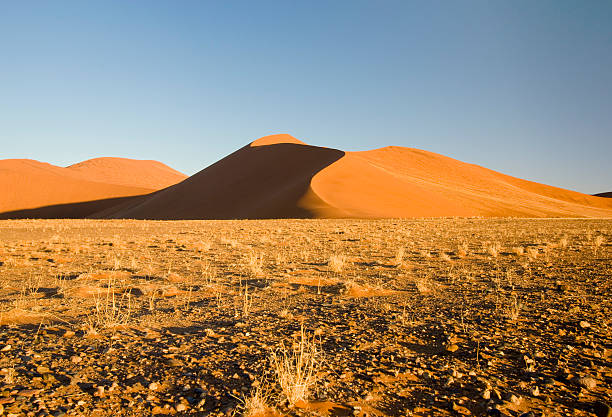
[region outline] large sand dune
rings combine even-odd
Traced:
[[[133,196],[147,194],[180,181],[187,177],[156,161],[142,161],[119,158],[97,158],[64,168],[28,159],[14,159],[0,160],[0,213],[0,217],[83,217],[94,213],[118,203],[117,199]]]
[[[153,219],[204,219],[300,217],[363,218],[453,216],[587,217],[612,217],[612,200],[518,179],[476,165],[464,163],[438,154],[410,148],[389,147],[363,152],[348,152],[307,145],[288,135],[274,135],[259,139],[182,182],[147,196],[133,199],[97,214],[102,217]]]

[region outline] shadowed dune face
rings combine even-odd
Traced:
[[[111,198],[91,201],[63,204],[51,205],[42,207],[4,212],[0,214],[0,219],[61,219],[65,218],[76,219],[91,217],[108,209],[116,207],[128,201],[133,201],[137,198],[142,198],[142,196],[130,196],[126,197]]]
[[[601,198],[520,179],[430,152],[405,147],[389,147],[363,152],[349,152],[307,145],[289,135],[272,135],[258,139],[198,173],[176,184],[155,192],[143,189],[107,190],[110,200],[97,195],[93,198],[61,202],[32,210],[30,206],[12,210],[0,217],[77,217],[179,220],[184,219],[337,218],[374,218],[455,216],[516,217],[612,217],[612,199]],[[39,182],[46,184],[41,193],[50,192],[54,183],[48,179],[63,173],[56,170],[71,170],[69,175],[83,175],[84,169],[91,178],[103,178],[109,171],[109,161],[102,158],[64,169],[52,166],[38,167],[47,173]],[[122,187],[113,173],[108,180],[115,182],[106,187]],[[7,191],[15,193],[28,188],[22,181],[21,186]],[[125,161],[111,161],[117,164],[120,178]],[[72,184],[73,189],[102,183]],[[35,189],[41,190],[40,185],[34,181]],[[98,162],[105,166],[102,170],[97,167]],[[166,167],[173,176],[177,172]]]
[[[107,212],[104,217],[147,219],[215,219],[276,218],[307,218],[316,217],[316,211],[324,209],[325,204],[310,189],[310,183],[314,175],[341,158],[345,153],[338,150],[305,145],[288,135],[276,135],[253,142],[184,181],[132,204],[128,203],[114,212]]]
[[[597,197],[612,198],[612,192],[604,192],[602,193],[598,193],[593,196],[595,196]]]

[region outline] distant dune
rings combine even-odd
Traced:
[[[612,192],[604,192],[602,193],[595,194],[593,195],[599,197],[612,198]]]
[[[148,219],[222,219],[245,218],[371,218],[457,216],[580,217],[612,217],[612,200],[605,199],[519,179],[478,166],[422,150],[399,147],[389,147],[363,152],[349,152],[307,145],[289,135],[271,135],[255,141],[182,182],[147,196],[127,200],[96,215],[100,217]]]
[[[23,159],[14,159],[0,160],[0,213],[0,217],[85,217],[117,203],[119,198],[147,194],[181,181],[186,176],[156,161],[142,161],[119,158],[97,158],[64,168],[33,160]],[[33,213],[27,212],[36,209]],[[57,209],[61,205],[63,209]]]
[[[137,160],[124,158],[108,157],[101,157],[88,160],[67,167],[67,169],[79,174],[81,178],[91,181],[133,187],[146,188],[150,190],[158,190],[175,184],[188,177],[184,174],[175,170],[160,162],[152,160]]]

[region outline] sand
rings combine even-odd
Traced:
[[[369,151],[351,152],[309,145],[287,134],[261,137],[187,179],[183,174],[155,161],[140,161],[117,158],[97,158],[63,168],[28,160],[0,160],[0,190],[5,197],[0,203],[0,218],[111,218],[176,220],[189,219],[339,218],[494,217],[612,217],[612,199],[589,195],[520,179],[485,168],[419,149],[391,146]]]
[[[182,180],[185,176],[156,161],[141,161],[119,158],[97,158],[64,168],[33,160],[23,159],[14,159],[0,160],[0,213],[5,213],[1,217],[24,217],[18,214],[12,216],[8,213],[17,211],[37,209],[33,212],[26,212],[25,217],[83,217],[118,203],[119,199],[131,196],[147,194]]]
[[[332,218],[380,218],[466,216],[506,217],[612,217],[612,200],[606,199],[523,180],[427,151],[394,146],[363,152],[346,152],[334,149],[307,145],[289,135],[274,135],[258,139],[181,183],[146,197],[136,199],[102,213],[100,217],[150,219]]]

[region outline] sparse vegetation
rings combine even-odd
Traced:
[[[420,409],[422,415],[450,416],[467,410],[473,415],[484,415],[494,406],[507,415],[520,415],[523,403],[547,415],[571,415],[578,380],[594,388],[582,388],[579,400],[589,404],[610,391],[609,334],[608,318],[612,310],[609,281],[612,228],[609,220],[450,219],[396,220],[318,220],[178,222],[104,221],[0,221],[0,374],[4,414],[37,415],[41,403],[48,414],[94,415],[99,409],[117,415],[225,415],[235,413],[255,417],[336,413],[340,415],[401,415]],[[523,399],[517,404],[504,400],[510,393]]]
[[[322,357],[322,353],[315,336],[309,336],[302,325],[300,330],[299,339],[290,347],[283,346],[271,352],[271,362],[277,378],[278,383],[289,404],[294,405],[299,402],[303,402],[308,400],[311,392],[317,383],[318,371],[321,365]]]

